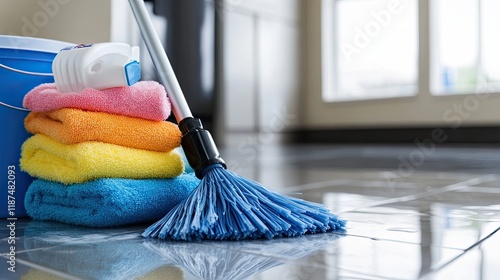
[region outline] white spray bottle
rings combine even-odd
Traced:
[[[71,92],[79,92],[88,87],[96,89],[103,89],[122,86],[129,86],[140,80],[139,47],[132,47],[128,44],[111,42],[109,43],[83,44],[63,49],[56,56],[52,65],[52,69],[56,86],[58,90],[64,93]]]

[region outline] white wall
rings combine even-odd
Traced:
[[[15,35],[46,38],[77,43],[88,43],[104,41],[109,41],[111,37],[111,0],[0,0],[0,33],[6,35]]]
[[[301,74],[301,45],[300,0],[231,0],[227,0],[224,5],[217,8],[222,21],[223,41],[222,47],[223,71],[223,102],[224,114],[223,123],[225,131],[242,132],[255,131],[278,132],[298,126],[300,121],[300,110],[299,97],[302,85]]]
[[[127,0],[0,0],[0,34],[36,37],[58,40],[76,43],[85,43],[106,42],[110,41],[123,42],[136,45],[140,43],[140,35]]]

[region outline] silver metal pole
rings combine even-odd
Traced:
[[[191,118],[193,117],[171,65],[156,31],[152,22],[149,14],[143,0],[129,0],[130,5],[135,17],[141,33],[149,52],[153,62],[161,83],[166,88],[167,94],[172,104],[172,107],[175,118],[179,122],[186,118]]]

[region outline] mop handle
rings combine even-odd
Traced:
[[[158,75],[161,82],[166,89],[169,98],[171,102],[174,115],[177,121],[180,122],[185,119],[193,117],[171,65],[149,15],[148,11],[143,0],[129,0],[130,5],[141,33],[149,52]]]

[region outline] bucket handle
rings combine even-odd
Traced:
[[[0,63],[0,67],[8,70],[23,74],[39,76],[53,76],[53,74],[51,73],[44,73],[34,72],[26,71],[10,67]],[[2,105],[4,105],[3,103]]]
[[[0,67],[8,70],[23,74],[41,76],[53,76],[53,74],[51,73],[42,73],[26,71],[10,67],[0,63]],[[24,108],[18,107],[11,105],[5,103],[0,101],[0,105],[13,109],[21,111],[25,111],[29,112],[31,110]]]
[[[17,110],[22,111],[30,112],[30,110],[25,108],[18,107],[4,103],[0,101],[0,105],[13,109]]]

